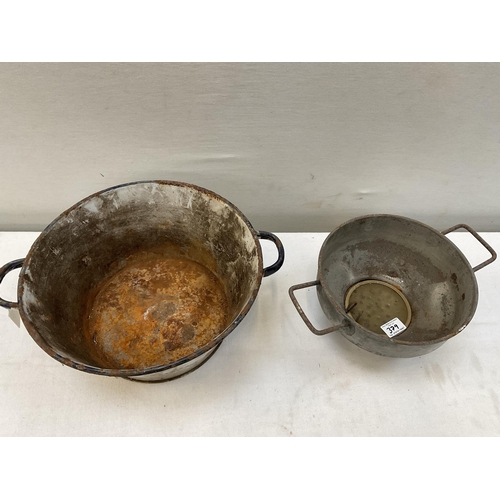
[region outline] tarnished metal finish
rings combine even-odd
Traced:
[[[163,371],[142,375],[127,377],[130,380],[147,383],[157,383],[167,381],[175,380],[188,374],[196,370],[205,364],[217,351],[221,347],[222,341],[213,348],[194,359],[177,366],[166,371]]]
[[[435,349],[466,327],[475,313],[478,297],[477,283],[472,268],[460,250],[439,232],[428,226],[412,219],[390,215],[371,215],[351,220],[340,226],[327,237],[320,251],[319,260],[317,292],[320,303],[326,315],[347,339],[362,348],[377,354],[398,357],[410,357],[422,355]],[[346,295],[352,286],[365,280],[378,280],[389,284],[400,290],[409,302],[412,313],[411,320],[406,330],[396,337],[390,338],[381,333],[370,331],[354,321],[347,312],[345,306]]]
[[[420,345],[416,344],[411,346],[395,343],[388,337],[384,338],[383,336],[365,329],[354,321],[347,323],[343,315],[337,312],[326,295],[321,285],[317,285],[317,296],[324,313],[331,322],[340,326],[339,333],[352,343],[365,350],[376,354],[391,357],[409,358],[424,355],[433,351],[442,345],[444,342],[429,343]]]
[[[400,290],[391,284],[376,280],[365,280],[357,283],[350,287],[346,294],[344,305],[346,313],[359,324],[368,329],[377,333],[384,334],[380,327],[382,325],[396,317],[406,326],[410,323],[411,317],[411,308],[406,298]]]
[[[259,238],[268,233],[258,233],[235,206],[215,193],[191,184],[166,181],[144,181],[117,186],[89,196],[63,213],[46,228],[32,246],[21,269],[18,288],[19,310],[25,327],[40,347],[57,360],[76,369],[101,375],[143,378],[147,375],[156,374],[153,378],[172,378],[203,363],[228,334],[240,323],[254,302],[264,273]],[[283,264],[283,252],[279,252],[278,263],[270,267],[274,273]],[[275,238],[278,249],[281,243]]]
[[[497,253],[493,249],[474,229],[469,226],[465,224],[458,224],[442,232],[443,236],[444,235],[448,234],[456,230],[461,228],[465,229],[472,235],[489,251],[491,255],[490,259],[488,259],[482,263],[473,268],[474,273],[495,261],[497,257]]]
[[[345,321],[334,326],[319,330],[314,327],[311,322],[307,316],[304,312],[297,299],[294,292],[301,289],[308,288],[315,286],[320,286],[320,282],[318,279],[314,281],[305,283],[292,286],[289,290],[289,295],[299,314],[310,330],[315,334],[319,336],[327,334],[349,326],[349,322]]]
[[[284,247],[282,243],[278,237],[272,233],[264,231],[259,231],[257,234],[258,238],[272,241],[276,245],[278,252],[278,257],[275,263],[263,269],[263,275],[265,277],[270,276],[278,271],[282,266],[284,262],[285,254]]]
[[[223,285],[214,273],[195,261],[183,258],[165,257],[159,253],[142,252],[133,256],[123,269],[101,284],[95,297],[90,301],[87,328],[91,347],[109,366],[117,368],[146,368],[168,363],[184,357],[209,342],[227,327],[228,303]]]

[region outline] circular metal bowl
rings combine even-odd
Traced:
[[[270,233],[256,231],[245,217],[234,205],[211,191],[189,184],[166,181],[145,181],[116,186],[85,198],[55,219],[41,234],[31,248],[26,258],[11,262],[0,269],[0,282],[9,270],[21,267],[18,285],[18,303],[0,300],[0,305],[7,308],[16,307],[29,333],[42,349],[61,363],[89,373],[130,378],[142,381],[159,381],[178,377],[200,366],[213,354],[223,340],[243,319],[254,302],[263,276],[271,275],[281,267],[284,259],[284,250],[278,238]],[[278,262],[264,269],[259,238],[270,239],[278,246]]]
[[[320,251],[317,281],[291,286],[289,294],[299,313],[313,333],[320,335],[338,330],[350,341],[364,349],[377,354],[396,357],[414,357],[430,352],[464,329],[471,320],[475,312],[478,299],[478,288],[474,273],[496,259],[496,253],[477,233],[468,226],[461,224],[441,233],[430,227],[415,220],[393,215],[370,215],[351,220],[341,225],[327,237]],[[378,281],[397,291],[403,302],[408,305],[407,317],[399,318],[406,327],[399,335],[390,338],[381,327],[397,311],[404,311],[396,298],[392,299],[380,289],[374,289],[360,300],[351,303],[351,296],[354,288],[372,280]],[[493,254],[490,259],[473,269],[461,251],[444,235],[459,228],[465,228]],[[316,285],[319,300],[325,314],[336,325],[320,331],[316,329],[305,315],[294,294],[294,290]]]

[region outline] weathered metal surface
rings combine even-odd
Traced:
[[[406,298],[399,289],[388,283],[376,280],[363,280],[350,287],[346,294],[344,306],[347,314],[359,324],[371,331],[381,335],[385,335],[380,326],[397,317],[406,327],[410,323],[411,317],[411,308]]]
[[[214,193],[194,185],[167,181],[144,181],[117,186],[89,196],[61,214],[41,234],[29,251],[20,273],[18,291],[20,315],[29,333],[42,349],[57,360],[76,369],[96,374],[144,379],[173,378],[202,364],[246,315],[255,300],[263,275],[275,273],[283,263],[284,252],[278,239],[273,236],[279,250],[278,262],[264,271],[259,240],[269,234],[256,232],[243,214],[232,204]],[[163,301],[163,305],[152,303],[153,297]],[[141,323],[133,327],[134,317]],[[151,287],[145,283],[152,279]]]
[[[465,224],[458,224],[442,232],[443,236],[461,228],[466,230],[480,243],[490,252],[491,256],[490,258],[480,264],[475,266],[473,269],[474,273],[495,261],[497,257],[497,253],[493,249],[474,229],[469,226]]]
[[[460,250],[439,232],[417,221],[392,215],[373,215],[353,219],[340,226],[327,237],[320,251],[316,286],[319,300],[325,314],[335,324],[334,328],[356,345],[377,354],[399,357],[410,357],[422,355],[435,349],[448,339],[459,333],[471,320],[476,310],[478,297],[477,284],[472,268]],[[411,320],[407,328],[402,334],[392,338],[374,332],[357,323],[346,311],[345,299],[349,289],[355,284],[365,280],[378,280],[389,284],[399,289],[409,302],[412,313]]]
[[[174,380],[193,372],[205,364],[217,351],[223,342],[222,341],[211,349],[191,360],[185,362],[166,371],[159,371],[143,375],[126,377],[130,380],[148,383],[154,383],[163,382],[167,380]],[[165,377],[168,372],[168,378]]]
[[[314,334],[319,336],[334,332],[339,330],[343,328],[350,328],[350,322],[346,321],[341,322],[333,326],[320,330],[317,329],[311,322],[303,310],[295,295],[295,291],[302,289],[313,287],[320,287],[320,280],[315,280],[313,281],[304,283],[292,286],[289,290],[289,295],[293,303],[302,319],[308,327]]]
[[[87,326],[87,333],[90,346],[108,365],[117,368],[147,368],[168,363],[184,357],[208,343],[226,328],[228,319],[228,303],[223,285],[215,275],[204,266],[190,259],[164,256],[160,253],[140,252],[129,258],[123,269],[101,284],[95,296],[90,299]]]

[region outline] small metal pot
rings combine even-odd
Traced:
[[[21,267],[18,285],[18,303],[0,299],[1,307],[18,308],[25,327],[40,347],[55,359],[78,370],[99,375],[123,377],[141,381],[160,381],[178,377],[200,366],[217,350],[223,340],[242,320],[253,304],[263,277],[275,273],[284,263],[284,250],[280,240],[271,233],[256,231],[245,217],[234,205],[211,191],[190,184],[167,181],[148,181],[120,185],[89,196],[56,218],[40,235],[25,258],[8,263],[0,269],[0,282],[9,271]],[[278,261],[264,269],[259,239],[272,240],[278,248]]]
[[[441,233],[426,225],[408,218],[391,215],[370,215],[353,219],[341,225],[329,235],[323,244],[319,256],[317,280],[293,286],[289,290],[290,297],[303,320],[314,334],[323,335],[338,330],[346,339],[365,350],[381,355],[395,357],[415,357],[431,352],[465,328],[474,315],[478,300],[478,288],[474,273],[496,259],[496,253],[473,229],[464,224],[457,225]],[[491,258],[472,269],[465,256],[445,235],[459,228],[467,229],[491,254]],[[325,314],[336,325],[318,331],[307,318],[294,295],[294,290],[315,286],[320,304]],[[402,334],[390,337],[380,328],[398,316]]]

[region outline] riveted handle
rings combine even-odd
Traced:
[[[338,330],[345,326],[343,323],[321,330],[317,330],[312,324],[304,312],[297,300],[294,293],[295,291],[300,289],[307,288],[320,285],[319,279],[315,281],[313,281],[292,286],[289,290],[289,295],[291,299],[299,314],[308,327],[311,331],[313,333],[317,335],[324,335]]]
[[[278,252],[278,258],[276,262],[270,266],[264,268],[263,272],[263,276],[266,277],[271,275],[277,272],[282,266],[284,262],[285,257],[285,253],[284,248],[282,243],[278,237],[272,233],[264,231],[260,231],[256,234],[258,238],[272,241],[276,245]]]
[[[0,270],[0,284],[6,275],[11,271],[18,268],[22,267],[24,259],[18,259],[5,264]],[[18,302],[13,302],[7,301],[1,298],[0,299],[0,306],[9,309],[18,308]]]
[[[442,232],[443,235],[445,235],[456,230],[460,228],[466,229],[473,236],[490,252],[491,258],[478,265],[473,268],[473,271],[476,272],[481,269],[488,265],[496,260],[497,256],[496,252],[493,249],[478,233],[469,226],[465,224],[458,224]]]

